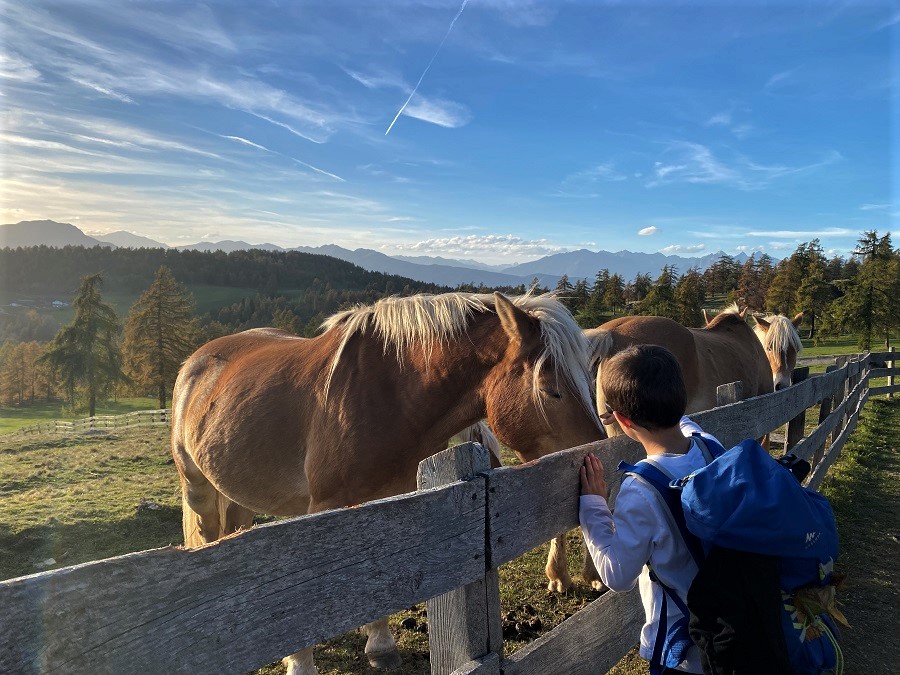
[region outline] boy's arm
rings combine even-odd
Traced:
[[[655,529],[651,515],[651,506],[643,495],[631,485],[632,480],[625,480],[617,498],[615,514],[611,513],[605,498],[597,495],[587,494],[581,496],[579,519],[588,550],[602,580],[612,591],[627,591],[634,587],[644,565],[648,562],[652,548],[652,535]]]

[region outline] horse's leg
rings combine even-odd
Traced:
[[[602,591],[606,589],[605,585],[602,581],[596,568],[592,558],[587,548],[586,542],[582,541],[583,554],[582,573],[583,579],[590,584],[593,589],[598,591]]]
[[[545,573],[549,581],[548,586],[548,590],[562,593],[568,591],[571,587],[573,583],[567,568],[566,543],[566,533],[563,533],[551,541],[550,549],[545,569]]]
[[[182,479],[183,497],[183,522],[184,546],[191,548],[215,541],[223,535],[222,524],[218,506],[220,494],[210,482],[203,477],[203,481]]]
[[[286,668],[286,675],[318,675],[318,671],[315,666],[313,657],[314,647],[309,647],[305,649],[286,657],[282,660]]]
[[[361,631],[367,638],[365,653],[371,666],[378,669],[391,670],[398,668],[403,663],[397,649],[396,643],[388,625],[388,618],[384,617],[361,627]]]
[[[229,499],[220,493],[218,499],[218,511],[222,520],[223,536],[231,534],[240,530],[250,529],[252,527],[255,514],[252,510],[246,508]]]

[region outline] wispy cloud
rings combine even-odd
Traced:
[[[427,99],[418,95],[401,111],[403,115],[448,128],[456,128],[466,125],[471,119],[472,115],[468,108],[462,104],[447,100],[431,98]]]
[[[673,141],[668,143],[662,160],[655,162],[653,169],[654,178],[645,185],[650,188],[672,183],[713,184],[725,185],[743,190],[754,190],[763,188],[780,178],[803,173],[841,161],[843,157],[838,151],[830,150],[821,161],[799,166],[766,165],[755,162],[742,155],[735,155],[729,163],[717,157],[709,147],[698,143],[683,141]]]
[[[6,79],[32,82],[40,79],[40,72],[33,65],[21,58],[11,53],[0,53],[0,78]]]
[[[702,251],[707,247],[703,244],[689,245],[673,244],[659,250],[659,252],[669,255],[669,254],[680,253],[693,253]]]
[[[732,121],[731,113],[727,112],[721,112],[712,116],[706,121],[705,126],[727,126],[731,125]]]
[[[858,233],[854,230],[843,228],[837,228],[833,227],[819,230],[754,230],[744,233],[749,236],[767,237],[777,239],[785,238],[786,239],[811,238],[856,236]]]
[[[879,211],[891,209],[893,205],[890,203],[882,203],[878,204],[872,203],[867,203],[860,206],[860,210],[867,211]]]
[[[650,236],[655,234],[659,229],[655,226],[649,226],[644,228],[643,228],[638,231],[638,235],[643,236]]]
[[[422,73],[420,77],[409,96],[403,104],[390,124],[385,132],[385,136],[387,136],[405,109],[409,106],[410,102],[415,95],[424,78],[450,34],[454,26],[466,7],[468,0],[462,0],[462,3],[457,13],[452,20],[444,36]],[[441,124],[441,126],[454,126],[452,125],[447,125]],[[416,115],[409,115],[414,117]],[[420,117],[418,119],[425,119]]]
[[[794,67],[796,68],[787,69],[773,74],[766,82],[764,86],[765,89],[771,89],[792,78],[793,76],[800,67]]]
[[[527,240],[511,234],[503,235],[471,235],[423,240],[412,244],[399,244],[394,247],[398,250],[425,253],[440,253],[458,255],[520,256],[539,256],[562,252],[565,248],[550,243],[547,239]]]
[[[346,182],[345,179],[335,174],[320,168],[298,159],[277,151],[272,150],[264,146],[239,136],[224,135],[220,137],[266,152],[284,157],[318,174],[326,176],[340,182]]]

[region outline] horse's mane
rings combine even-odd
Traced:
[[[475,313],[495,312],[495,297],[489,294],[448,293],[439,295],[422,294],[409,297],[386,297],[369,306],[361,306],[337,313],[325,320],[321,327],[326,331],[341,329],[343,333],[331,365],[325,389],[326,397],[330,383],[348,341],[355,334],[370,330],[382,340],[384,353],[393,350],[402,368],[405,355],[413,345],[423,345],[429,352],[437,345],[443,345],[464,334]],[[557,376],[562,375],[592,416],[596,418],[596,410],[592,400],[589,369],[590,343],[563,304],[552,294],[534,295],[530,293],[520,296],[512,296],[508,299],[539,322],[544,349],[534,365],[532,394],[542,410],[539,385],[541,373],[549,358],[555,364]]]
[[[741,316],[740,309],[737,303],[732,303],[715,316],[706,327],[707,330],[713,329],[724,324],[746,324],[745,319]]]
[[[799,354],[803,347],[799,333],[790,319],[786,316],[768,314],[763,317],[769,324],[768,330],[763,330],[758,322],[753,329],[767,351],[787,352],[791,346]]]

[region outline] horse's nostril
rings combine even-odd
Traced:
[[[784,384],[782,383],[776,383],[775,386],[775,391],[778,391],[784,388]]]

